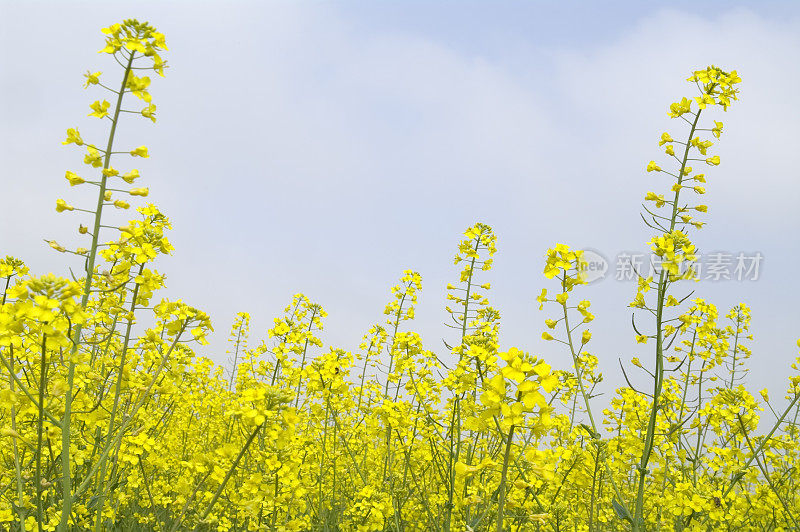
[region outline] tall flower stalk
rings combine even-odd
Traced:
[[[151,78],[134,74],[134,68],[144,68],[153,70],[163,76],[164,63],[157,52],[166,49],[164,36],[148,24],[131,19],[102,30],[106,35],[106,45],[100,52],[110,54],[123,69],[121,81],[117,90],[104,86],[100,81],[100,73],[87,73],[85,86],[98,85],[115,94],[116,98],[113,110],[109,115],[109,102],[105,100],[92,102],[90,115],[100,119],[107,118],[112,122],[104,150],[92,144],[85,144],[77,129],[69,129],[65,144],[86,145],[87,153],[83,162],[94,168],[101,168],[98,181],[88,181],[72,172],[66,172],[70,185],[89,183],[98,187],[97,203],[93,213],[90,245],[88,249],[79,248],[75,253],[86,256],[85,276],[80,304],[81,308],[86,309],[92,292],[101,234],[104,207],[108,205],[124,209],[130,205],[124,200],[112,200],[113,189],[109,186],[109,179],[119,176],[119,172],[111,166],[112,156],[116,153],[127,153],[135,157],[148,157],[148,150],[144,146],[125,152],[113,152],[118,125],[123,112],[133,112],[123,109],[124,96],[130,92],[148,104],[139,113],[155,122],[155,108],[148,90]],[[83,325],[79,323],[74,330],[68,365],[64,412],[61,422],[62,445],[61,462],[62,503],[59,530],[65,532],[69,525],[73,499],[70,442],[72,423],[72,406],[75,388],[75,371],[82,342]],[[134,170],[120,177],[131,184],[140,174]],[[135,188],[126,192],[133,196],[147,196],[147,189]],[[76,209],[60,199],[56,208],[61,211],[70,211]],[[137,60],[144,60],[149,64],[145,67],[134,66]],[[51,246],[60,251],[65,249],[51,242]],[[87,233],[81,226],[81,233]],[[109,431],[113,430],[113,420]]]
[[[671,188],[671,198],[649,191],[644,199],[654,205],[654,210],[644,205],[646,215],[642,216],[647,226],[659,232],[651,241],[651,248],[660,261],[657,279],[642,277],[635,299],[631,306],[647,311],[654,319],[654,328],[650,334],[643,334],[637,329],[637,340],[644,344],[650,339],[655,340],[652,400],[644,438],[644,445],[637,469],[636,493],[632,526],[635,532],[644,530],[645,489],[649,472],[648,468],[655,445],[656,425],[667,368],[665,364],[665,353],[676,337],[676,327],[669,325],[668,308],[680,302],[669,292],[674,283],[696,276],[692,264],[696,259],[695,249],[686,232],[687,227],[701,228],[704,223],[694,219],[690,211],[707,213],[707,206],[682,203],[681,194],[683,190],[700,195],[705,194],[706,175],[695,172],[692,166],[695,162],[709,166],[719,166],[720,156],[709,156],[708,151],[714,143],[699,134],[709,132],[719,139],[723,126],[722,122],[715,122],[713,128],[700,128],[700,118],[708,107],[719,106],[726,110],[737,97],[735,85],[742,82],[735,70],[729,73],[711,65],[703,70],[695,71],[688,80],[696,85],[699,95],[692,99],[684,97],[681,101],[670,105],[669,117],[682,119],[689,127],[684,140],[674,140],[668,132],[662,134],[659,145],[664,147],[665,154],[672,159],[676,171],[665,170],[653,160],[647,166],[647,171],[669,175],[675,181]],[[644,294],[652,288],[655,293],[655,301],[648,306]],[[659,214],[658,210],[667,207],[668,215]]]

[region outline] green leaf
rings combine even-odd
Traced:
[[[632,518],[629,513],[627,509],[623,506],[614,498],[612,501],[612,505],[615,512],[618,517],[627,521],[632,524]]]
[[[585,424],[581,423],[580,427],[587,431],[590,437],[595,438],[596,438],[596,435],[592,428]]]

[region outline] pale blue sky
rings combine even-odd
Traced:
[[[66,169],[81,169],[79,152],[60,145],[66,127],[80,127],[86,138],[102,138],[106,128],[86,117],[89,103],[104,95],[82,89],[82,72],[101,70],[113,80],[119,72],[109,58],[95,53],[103,44],[99,28],[130,16],[149,21],[168,36],[170,70],[151,86],[160,122],[123,122],[118,145],[149,145],[152,158],[139,165],[153,201],[173,220],[175,253],[157,266],[169,276],[167,294],[209,311],[218,332],[205,353],[223,362],[225,339],[235,312],[252,312],[254,343],[297,291],[304,293],[327,309],[326,342],[352,349],[372,323],[379,320],[391,286],[405,269],[417,269],[424,278],[416,325],[428,347],[442,351],[445,286],[458,276],[451,260],[462,231],[477,220],[493,225],[499,240],[490,299],[503,315],[502,342],[540,354],[558,368],[569,365],[565,351],[540,339],[547,312],[539,312],[533,298],[548,284],[541,274],[544,251],[557,242],[596,249],[611,257],[622,251],[644,250],[651,234],[638,217],[644,192],[667,188],[643,167],[660,154],[657,143],[662,130],[684,131],[665,115],[668,104],[693,90],[684,80],[692,70],[712,63],[741,73],[742,99],[724,117],[726,133],[717,148],[723,165],[708,172],[709,226],[692,237],[702,251],[761,252],[765,259],[758,282],[700,283],[691,287],[725,311],[740,300],[752,305],[755,341],[749,381],[754,391],[767,385],[779,396],[800,335],[797,282],[800,184],[796,126],[800,117],[800,5],[794,2],[670,2],[669,10],[656,2],[484,2],[218,3],[210,2],[138,3],[135,8],[115,2],[1,2],[0,11],[0,161],[3,165],[0,252],[25,258],[35,272],[65,274],[62,257],[47,249],[43,237],[78,246],[78,216],[54,213],[56,197],[80,204],[81,196],[62,179]],[[581,290],[595,304],[594,349],[608,378],[606,392],[620,384],[616,359],[650,355],[633,341],[628,305],[635,286],[609,279]]]

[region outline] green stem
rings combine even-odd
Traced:
[[[697,437],[694,452],[694,461],[695,465],[692,469],[693,485],[697,486],[697,478],[698,468],[695,464],[699,464],[700,458],[700,451],[706,429],[707,431],[708,423],[705,427],[698,423],[697,432]],[[703,375],[705,371],[706,363],[704,360],[698,379],[698,410],[703,409],[702,394]]]
[[[794,530],[800,530],[800,525],[794,516],[784,499],[780,494],[772,481],[770,476],[765,466],[761,463],[749,437],[747,430],[742,419],[741,415],[737,413],[738,420],[743,432],[744,437],[757,464],[769,486],[783,507],[786,513],[794,524]]]
[[[300,367],[298,373],[298,381],[296,391],[295,408],[297,408],[299,404],[300,393],[302,380],[302,372],[304,368],[306,360],[309,342],[308,338],[306,338],[302,355]],[[310,335],[314,323],[314,319],[317,313],[317,310],[315,306],[307,328],[307,334]]]
[[[55,426],[61,428],[61,421],[51,414],[48,410],[44,408],[27,387],[13,371],[10,361],[8,360],[0,354],[0,362],[9,370],[11,378],[19,387],[20,389],[36,408],[40,410],[45,417]]]
[[[735,375],[737,363],[737,356],[739,348],[740,329],[741,321],[742,321],[741,314],[741,310],[740,307],[737,311],[737,314],[735,322],[736,326],[736,331],[734,340],[734,344],[732,354],[732,362],[730,380],[728,388],[732,389],[735,382]]]
[[[454,396],[453,412],[450,429],[450,444],[448,462],[448,499],[446,504],[443,531],[450,532],[455,486],[455,464],[460,456],[461,444],[461,394]],[[474,255],[471,259],[466,291],[463,306],[461,337],[461,343],[462,351],[459,356],[459,364],[463,356],[463,348],[467,330],[467,318],[476,258]],[[475,252],[480,248],[480,236],[475,241]]]
[[[597,495],[596,494],[600,461],[600,444],[596,445],[597,451],[595,457],[594,456],[595,461],[592,479],[591,497],[590,502],[588,527],[590,532],[594,532],[594,513]]]
[[[356,410],[360,410],[361,407],[363,394],[365,377],[368,365],[369,359],[370,354],[375,342],[374,338],[373,338],[368,349],[366,351],[363,370],[360,380],[359,391],[359,395],[357,403]]]
[[[17,443],[16,407],[12,402],[11,413],[11,428],[14,433],[12,440],[12,445],[14,457],[15,469],[15,476],[17,488],[17,494],[20,528],[20,532],[25,532],[25,520],[24,495],[23,484],[21,474],[21,468],[19,451]],[[13,395],[15,390],[14,379],[10,377],[9,384],[10,389]],[[13,351],[10,352],[10,366],[9,370],[13,373],[14,369],[13,364]]]
[[[106,458],[111,450],[119,445],[128,427],[135,417],[139,410],[146,401],[168,361],[172,352],[179,341],[188,323],[184,322],[181,329],[177,334],[167,353],[163,355],[160,365],[153,374],[151,381],[117,431],[113,440],[107,443],[103,449],[98,459],[98,462],[93,465],[86,477],[73,494],[74,498],[80,497],[88,488],[99,469],[100,462]]]
[[[235,345],[235,349],[233,365],[231,372],[231,374],[229,386],[229,390],[232,391],[234,385],[238,360],[241,339],[242,333],[244,326],[244,322],[242,321],[238,330],[237,339]]]
[[[62,498],[61,518],[58,528],[58,532],[67,532],[72,508],[73,499],[70,464],[70,442],[71,410],[73,398],[73,389],[76,363],[75,358],[81,342],[82,323],[76,326],[69,361],[63,420],[61,424],[62,432],[62,450],[61,454],[62,470],[61,484],[62,488]],[[92,243],[88,254],[86,268],[86,275],[80,309],[86,309],[90,296],[101,226],[101,220],[107,182],[107,176],[101,173],[99,190],[92,235]],[[126,65],[117,100],[104,158],[103,170],[107,170],[110,166],[113,145],[128,78],[131,72],[135,53],[131,51]]]
[[[7,291],[10,283],[11,275],[10,275],[6,277],[5,287],[3,293],[2,302],[0,302],[0,306],[5,305],[7,298]]]
[[[327,427],[330,410],[330,395],[326,399],[326,406],[325,415],[323,423],[323,428],[322,447],[320,455],[319,470],[318,476],[319,482],[319,489],[318,502],[319,506],[318,515],[321,523],[325,524],[324,511],[324,498],[323,494],[324,490],[324,461],[326,449],[327,435]]]
[[[133,322],[133,318],[140,285],[136,283],[133,289],[131,303],[129,309],[129,317],[122,347],[115,390],[115,394],[108,426],[108,430],[106,438],[111,438],[112,436],[118,408],[121,391],[127,352],[130,339]],[[96,507],[97,511],[95,530],[97,532],[101,532],[103,510],[105,502],[105,481],[107,465],[107,459],[105,456],[101,462],[98,491],[99,500]],[[139,275],[141,275],[145,264],[141,264],[139,268]]]
[[[572,338],[572,330],[569,324],[568,308],[567,308],[566,300],[562,305],[564,317],[564,325],[566,333],[567,342],[576,372],[576,379],[578,383],[580,393],[583,400],[592,429],[592,438],[598,446],[604,445],[593,416],[589,400],[589,396],[583,383],[583,379],[584,371]],[[613,487],[616,497],[619,503],[623,508],[626,515],[630,515],[629,510],[625,504],[610,468],[608,461],[607,453],[603,452],[602,455],[604,467]],[[566,291],[566,273],[562,279],[562,290]],[[573,408],[573,414],[572,418],[574,418],[574,407]],[[571,418],[571,424],[575,421]]]
[[[37,418],[37,437],[36,460],[34,481],[35,483],[37,502],[37,524],[39,532],[42,532],[44,515],[42,499],[42,487],[41,463],[42,453],[43,425],[44,419],[43,410],[46,381],[46,334],[42,334],[41,353],[39,395],[39,412]]]
[[[800,393],[796,393],[795,397],[780,417],[767,435],[763,437],[753,453],[750,457],[740,469],[742,472],[747,469],[755,458],[762,450],[765,445],[783,422],[783,421],[788,414],[800,400]],[[735,485],[738,481],[740,479],[735,477],[723,493],[723,497],[725,497]]]
[[[654,390],[644,447],[638,468],[638,483],[633,525],[633,532],[639,532],[644,530],[644,520],[643,516],[645,480],[648,474],[647,468],[654,446],[655,431],[660,397],[663,386],[664,372],[664,357],[663,316],[665,305],[667,288],[670,281],[666,271],[662,269],[659,276],[658,287],[658,297],[656,315],[656,360],[654,378]],[[678,176],[670,222],[669,233],[674,231],[677,219],[680,192],[686,166],[688,161],[692,138],[695,132],[702,110],[698,109],[691,127],[687,140]]]
[[[506,494],[506,484],[509,462],[513,440],[513,434],[515,429],[515,425],[511,425],[507,436],[500,482],[498,489],[498,505],[496,525],[496,532],[503,532],[504,514],[504,509]]]
[[[209,504],[201,516],[200,521],[205,520],[213,508],[219,498],[227,483],[237,467],[242,458],[264,424],[264,422],[256,427],[238,454],[217,490]]]

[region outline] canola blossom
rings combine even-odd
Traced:
[[[643,165],[643,175],[663,179],[644,195],[642,218],[652,234],[647,243],[660,262],[653,276],[640,275],[632,302],[633,334],[641,350],[622,369],[628,385],[612,391],[604,387],[601,367],[612,368],[606,355],[592,351],[593,320],[583,251],[558,242],[544,254],[541,294],[531,303],[545,314],[539,334],[561,355],[551,361],[518,347],[499,348],[500,312],[490,305],[491,273],[499,239],[487,224],[469,226],[456,246],[457,278],[447,285],[448,332],[443,350],[439,339],[426,343],[412,328],[423,279],[419,272],[405,270],[388,295],[384,313],[352,352],[324,344],[320,338],[327,314],[321,305],[298,293],[260,341],[251,341],[250,314],[236,314],[230,333],[230,365],[220,366],[194,352],[213,330],[209,315],[187,303],[158,296],[166,280],[154,265],[174,250],[167,237],[171,221],[155,204],[140,202],[150,194],[135,160],[151,156],[147,146],[117,146],[116,134],[127,118],[158,122],[149,74],[165,76],[167,41],[152,25],[130,19],[103,29],[109,71],[86,71],[84,88],[104,92],[90,104],[89,119],[107,120],[108,136],[99,143],[71,126],[62,144],[77,150],[86,167],[66,169],[66,195],[76,187],[95,187],[96,203],[89,206],[58,197],[54,207],[61,216],[78,216],[76,234],[46,241],[76,272],[74,277],[34,274],[16,257],[0,260],[0,529],[18,531],[138,530],[476,532],[798,530],[800,357],[790,368],[785,390],[750,392],[746,378],[753,340],[750,308],[743,302],[726,312],[703,298],[689,299],[697,254],[693,232],[703,227],[708,207],[697,198],[706,192],[721,161],[711,151],[724,126],[715,118],[738,100],[739,75],[713,66],[691,73],[693,94],[667,106],[676,128],[657,137],[665,156]],[[606,410],[592,408],[601,392],[612,397]]]

